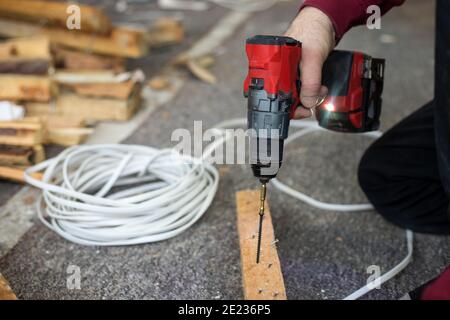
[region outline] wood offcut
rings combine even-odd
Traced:
[[[17,298],[6,279],[0,274],[0,300],[17,300]]]
[[[237,213],[237,222],[241,255],[241,263],[244,294],[244,298],[248,300],[286,300],[287,298],[279,259],[275,243],[276,242],[269,208],[266,201],[266,212],[264,218],[261,247],[261,254],[260,263],[256,264],[257,229],[259,206],[259,191],[255,190],[245,190],[236,193]]]

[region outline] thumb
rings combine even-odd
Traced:
[[[304,49],[302,53],[302,57],[300,69],[301,71],[301,84],[300,99],[303,106],[307,108],[311,108],[315,107],[320,98],[326,96],[328,91],[326,87],[322,86],[322,69],[324,61],[321,54],[317,54],[317,52],[309,50]]]

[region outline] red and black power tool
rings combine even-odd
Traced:
[[[248,74],[244,83],[244,94],[248,101],[248,126],[251,132],[250,159],[254,175],[264,183],[276,176],[282,163],[284,141],[288,135],[289,124],[295,110],[301,104],[299,91],[301,87],[299,65],[301,58],[301,42],[289,37],[259,35],[248,39],[246,43],[246,50],[249,63]],[[378,129],[381,110],[383,83],[384,60],[373,58],[360,52],[340,51],[335,50],[330,54],[323,67],[323,83],[328,89],[328,95],[323,102],[314,110],[320,127],[341,132],[357,133],[370,131]]]

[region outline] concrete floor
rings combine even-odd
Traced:
[[[239,190],[258,187],[248,167],[235,165],[224,169],[214,202],[202,219],[186,232],[175,238],[160,243],[128,247],[95,248],[78,246],[64,240],[37,223],[25,234],[14,248],[0,260],[0,270],[10,282],[20,299],[78,299],[242,299],[238,239],[236,228],[234,192]],[[406,254],[404,231],[386,222],[374,212],[350,213],[336,213],[317,210],[269,188],[269,198],[288,297],[292,299],[340,299],[363,285],[368,277],[366,270],[369,265],[379,265],[384,272],[399,262]],[[402,118],[432,98],[433,85],[434,7],[431,1],[410,0],[401,8],[395,9],[382,20],[382,30],[370,32],[363,27],[352,30],[341,43],[340,48],[356,49],[387,59],[384,99],[383,130],[390,127]],[[280,3],[268,11],[257,14],[224,45],[213,70],[220,80],[216,86],[210,86],[190,77],[178,96],[168,105],[158,109],[138,131],[125,142],[163,147],[171,146],[170,133],[177,128],[193,129],[193,120],[202,120],[204,130],[224,119],[245,116],[245,102],[242,97],[242,81],[246,71],[246,62],[243,49],[245,37],[255,34],[279,34],[285,30],[297,7],[296,1]],[[289,146],[280,179],[324,201],[349,203],[366,201],[356,182],[355,170],[360,156],[370,142],[359,136],[345,136],[325,133],[308,136],[302,141]],[[450,238],[425,235],[416,235],[414,261],[407,269],[393,280],[366,297],[370,299],[394,299],[437,275],[450,261]],[[78,265],[81,271],[81,290],[68,290],[66,286],[68,265]],[[0,183],[0,195],[7,185]]]

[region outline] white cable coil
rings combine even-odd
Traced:
[[[27,169],[25,173],[25,180],[30,184],[42,190],[43,194],[37,206],[39,219],[47,226],[68,240],[85,245],[130,245],[164,240],[176,236],[191,226],[203,215],[210,205],[217,190],[219,176],[216,168],[206,161],[207,157],[221,144],[234,136],[219,129],[246,125],[246,119],[239,118],[224,121],[214,127],[225,134],[209,145],[201,158],[184,156],[170,149],[159,150],[149,147],[129,145],[93,145],[70,147],[56,157]],[[322,202],[291,188],[277,179],[272,179],[273,186],[283,192],[314,207],[325,210],[351,212],[374,209],[370,204],[339,204]],[[406,267],[412,259],[413,249],[413,233],[408,230],[406,234],[408,252],[405,258],[395,267],[345,298],[349,300],[359,298],[392,278]],[[285,145],[311,132],[322,130],[315,121],[291,121],[291,127],[300,129],[290,134]],[[44,171],[43,181],[32,178],[31,173]],[[370,132],[363,135],[374,138],[379,137],[382,132]],[[42,199],[45,203],[45,212],[47,219],[44,215]],[[113,189],[127,187],[123,190]]]
[[[68,148],[57,156],[26,170],[25,176],[26,182],[44,191],[38,205],[38,216],[44,224],[68,240],[85,245],[98,245],[102,246],[138,244],[164,240],[176,236],[194,224],[204,213],[211,203],[216,192],[219,178],[216,168],[201,159],[184,156],[169,149],[160,150],[148,147],[128,145],[88,145]],[[42,182],[34,178],[29,174],[45,170]],[[45,203],[45,209],[42,208],[42,199]]]

